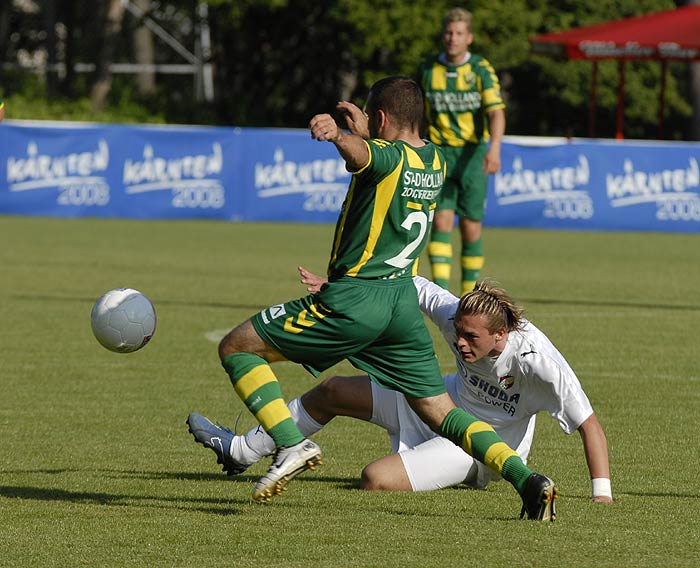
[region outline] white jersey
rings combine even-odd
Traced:
[[[458,372],[445,378],[447,390],[457,405],[493,427],[508,445],[514,449],[526,462],[533,438],[536,414],[541,411],[549,413],[567,434],[574,432],[594,411],[574,372],[564,358],[544,334],[532,323],[525,321],[522,330],[509,332],[507,344],[503,352],[496,357],[486,357],[474,363],[467,363],[462,360],[456,346],[457,337],[454,326],[454,316],[460,300],[454,295],[422,277],[414,277],[421,309],[439,328],[455,355]],[[454,484],[454,480],[421,480],[435,462],[423,466],[419,445],[437,437],[413,412],[401,394],[396,397],[396,425],[381,417],[387,413],[375,404],[373,421],[387,428],[392,439],[393,451],[401,453],[408,473],[415,490],[432,489]],[[472,469],[470,484],[480,488],[500,477],[478,462],[478,472]],[[376,403],[390,398],[373,386]],[[446,459],[456,461],[465,459],[466,453],[461,455],[452,452],[452,457],[445,455]],[[464,467],[471,469],[472,460],[466,460]]]

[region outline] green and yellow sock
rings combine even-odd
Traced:
[[[449,289],[449,285],[451,273],[451,267],[453,251],[452,246],[452,232],[432,230],[431,240],[428,246],[428,253],[432,271],[433,281],[444,289]]]
[[[269,364],[262,358],[256,355],[248,353],[234,353],[223,358],[222,364],[229,376],[236,392],[264,429],[273,439],[277,447],[294,445],[302,441],[304,437],[298,429],[283,399],[280,385]]]
[[[528,477],[533,473],[524,463],[517,453],[506,444],[490,425],[482,421],[477,420],[474,416],[459,408],[454,408],[446,417],[440,428],[442,435],[461,447],[470,455],[486,465],[512,484],[521,496],[525,489]]]
[[[483,268],[484,262],[482,238],[478,238],[480,239],[474,242],[466,242],[462,244],[461,255],[462,277],[462,295],[472,291],[476,282],[479,278],[481,269]]]

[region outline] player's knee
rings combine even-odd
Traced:
[[[242,340],[244,338],[243,329],[243,324],[242,324],[228,332],[219,342],[218,349],[219,358],[222,360],[229,355],[240,352],[245,351]]]
[[[361,475],[361,481],[360,485],[361,489],[368,491],[395,491],[402,490],[405,488],[398,486],[395,482],[394,477],[389,469],[385,468],[380,461],[371,463],[364,468]]]
[[[388,490],[383,482],[382,477],[377,470],[379,468],[373,467],[375,464],[370,464],[364,468],[362,472],[360,485],[361,489],[368,491],[384,491]]]
[[[231,335],[234,331],[231,331],[222,338],[218,345],[218,351],[219,357],[222,361],[226,356],[236,352],[231,347]]]

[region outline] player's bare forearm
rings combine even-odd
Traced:
[[[490,141],[489,148],[483,160],[483,169],[486,174],[492,174],[500,171],[501,165],[501,161],[500,157],[502,140],[505,132],[505,126],[506,122],[504,109],[496,109],[488,113],[489,123]]]
[[[340,155],[345,160],[349,170],[354,171],[361,169],[369,163],[369,149],[364,139],[357,135],[347,133],[340,129],[334,119],[328,114],[320,114],[313,117],[309,124],[312,136],[315,140],[332,142],[336,147]]]
[[[607,442],[605,434],[595,414],[593,414],[580,425],[578,429],[581,435],[584,451],[590,474],[591,479],[610,479],[610,472]],[[612,496],[601,495],[599,496],[593,496],[593,501],[600,502],[612,502]]]

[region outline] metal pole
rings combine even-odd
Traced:
[[[598,69],[597,60],[593,60],[592,63],[591,84],[591,88],[589,104],[589,138],[595,138],[596,134],[596,115],[597,83],[597,75]]]
[[[619,140],[624,139],[624,101],[625,79],[625,60],[623,59],[618,62],[619,79],[617,115],[616,134],[615,138]]]
[[[659,96],[658,111],[658,140],[664,140],[664,124],[665,102],[665,95],[667,76],[667,60],[663,59],[661,65],[661,80]]]
[[[208,23],[208,4],[205,2],[199,2],[198,7],[199,26],[200,32],[199,41],[200,51],[199,56],[201,67],[201,77],[200,75],[202,93],[205,100],[209,102],[213,101],[214,97],[213,72],[212,65],[209,61],[211,57],[211,46],[210,29]]]

